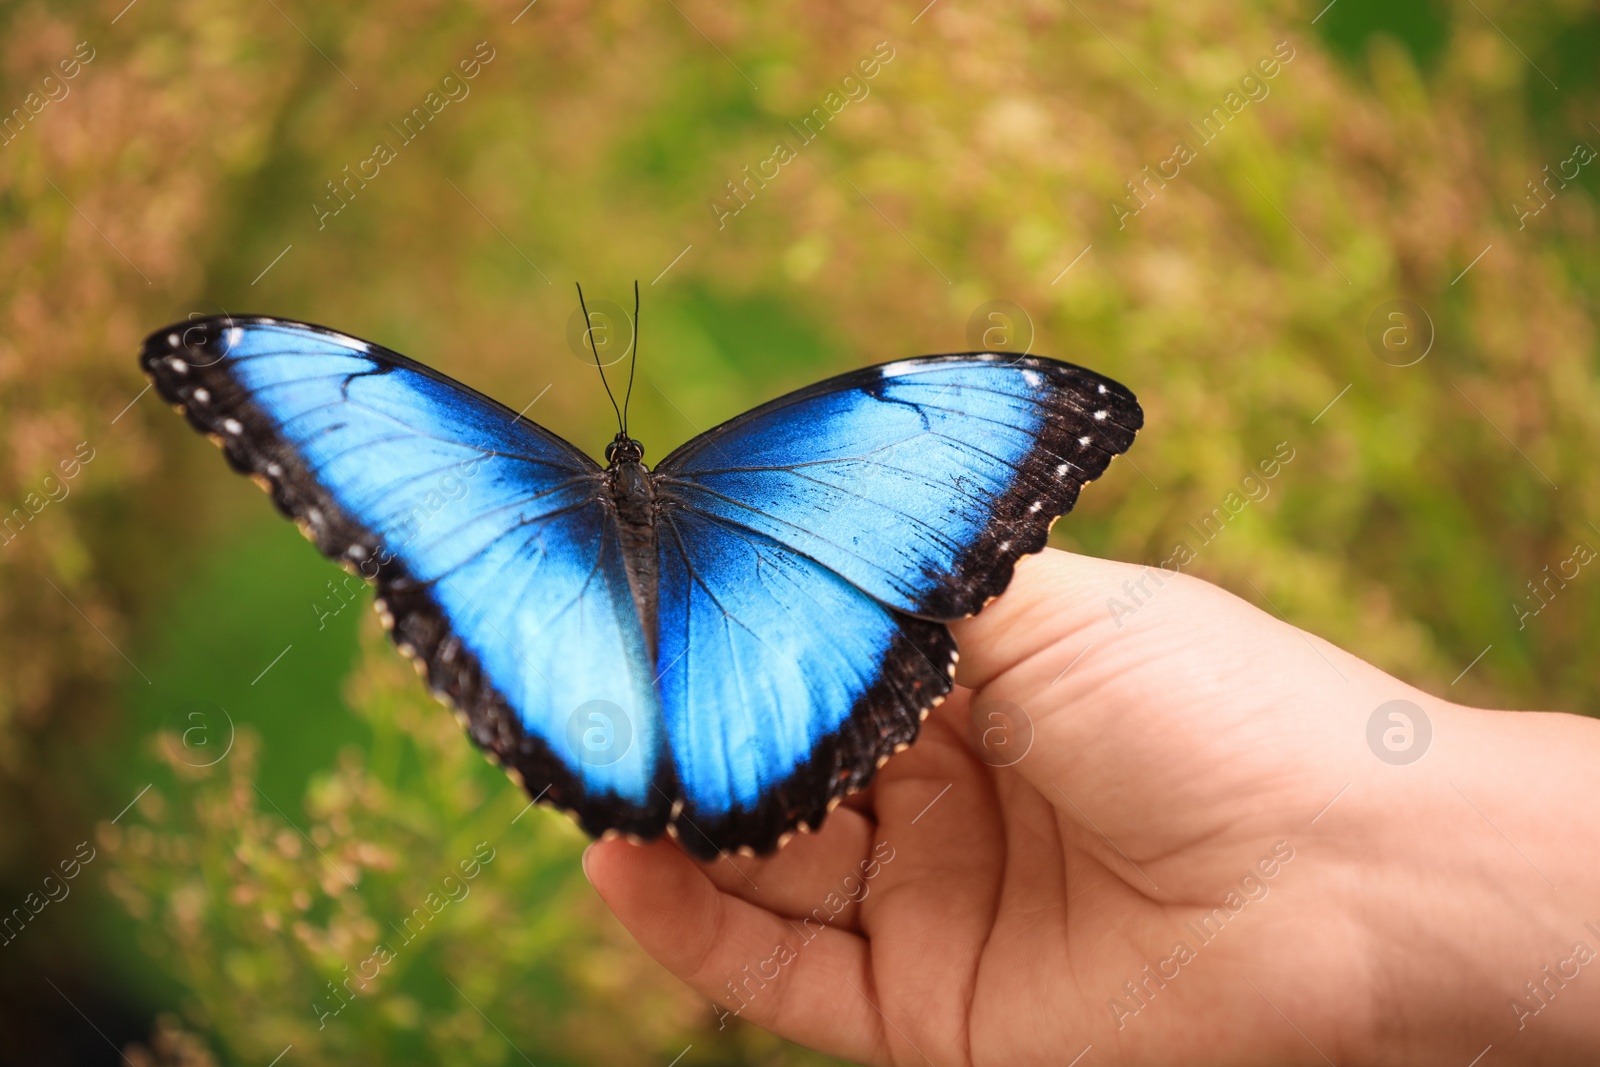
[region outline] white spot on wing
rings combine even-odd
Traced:
[[[166,339],[169,347],[176,348],[180,342],[180,336],[176,333],[169,333]]]
[[[223,428],[230,434],[237,435],[241,433],[243,428],[242,424],[237,419],[231,418],[226,418],[223,423]]]
[[[883,378],[888,379],[897,377],[912,373],[919,369],[916,361],[897,361],[884,365],[879,372]]]
[[[1104,421],[1107,417],[1108,413],[1104,410],[1100,410],[1093,413],[1093,418],[1097,421]]]
[[[1092,439],[1086,435],[1078,438],[1078,443],[1082,446],[1086,447],[1090,445]]]
[[[241,343],[244,333],[243,328],[235,326],[229,329],[226,336],[226,343],[229,350]]]
[[[1107,387],[1103,384],[1097,386],[1097,391],[1100,395],[1104,395],[1108,392]]]
[[[202,404],[208,403],[210,399],[209,391],[202,387],[193,390],[192,395],[194,400]]]
[[[1041,385],[1043,380],[1042,376],[1034,370],[1023,370],[1022,376],[1026,383],[1033,387],[1037,387]]]
[[[1058,477],[1065,476],[1070,469],[1070,464],[1063,463],[1057,466],[1055,472]]]

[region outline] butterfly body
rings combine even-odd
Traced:
[[[618,438],[608,450],[610,465],[606,472],[610,496],[614,503],[625,565],[633,598],[651,648],[655,650],[659,575],[657,554],[656,499],[650,472],[642,461],[642,445],[620,433]]]
[[[921,719],[951,688],[957,649],[945,621],[974,613],[1005,588],[1017,558],[1043,548],[1050,525],[1132,440],[1143,416],[1128,390],[1081,367],[1015,354],[969,353],[904,360],[847,373],[757,407],[646,466],[642,445],[621,431],[606,449],[606,467],[506,407],[404,356],[324,328],[255,316],[185,322],[150,336],[140,360],[164,397],[221,444],[232,466],[257,478],[318,547],[376,584],[378,607],[398,647],[417,661],[432,691],[464,716],[473,739],[539,799],[571,812],[589,833],[676,834],[688,851],[706,858],[734,848],[768,852],[796,830],[815,828],[843,796],[868,784],[881,763],[915,739]]]

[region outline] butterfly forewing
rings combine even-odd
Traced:
[[[777,399],[695,439],[666,458],[656,470],[663,497],[775,539],[818,561],[887,605],[926,617],[946,620],[971,614],[1006,587],[1016,559],[1043,548],[1052,522],[1071,508],[1082,485],[1103,473],[1113,455],[1127,450],[1143,419],[1133,395],[1115,382],[1069,364],[1034,357],[971,353],[918,358],[848,373]]]
[[[194,426],[218,439],[234,467],[263,479],[277,502],[324,552],[378,584],[378,602],[398,646],[424,664],[431,687],[465,714],[473,737],[544,800],[574,812],[592,834],[614,828],[653,837],[665,828],[672,788],[652,664],[627,584],[618,537],[599,467],[576,449],[486,397],[395,353],[328,330],[270,319],[232,318],[181,324],[148,340],[141,361],[166,399],[181,406]]]

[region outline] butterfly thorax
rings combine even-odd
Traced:
[[[659,569],[657,552],[656,500],[650,472],[642,461],[642,447],[629,439],[617,441],[607,452],[611,463],[605,473],[617,520],[624,563],[634,602],[653,657],[656,645]]]

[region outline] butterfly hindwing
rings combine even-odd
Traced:
[[[270,319],[221,318],[182,324],[148,339],[141,360],[164,397],[222,446],[233,466],[258,478],[322,551],[375,582],[394,641],[422,664],[432,689],[462,712],[476,741],[521,776],[529,792],[575,813],[591,834],[614,828],[653,837],[664,829],[670,806],[671,773],[650,651],[633,602],[601,470],[591,459],[497,403],[405,357],[329,330]]]
[[[678,840],[691,852],[706,858],[740,846],[767,853],[798,826],[818,827],[834,801],[868,783],[881,761],[915,739],[921,719],[951,689],[955,645],[944,625],[893,612],[818,563],[762,535],[685,508],[667,506],[660,511],[660,689],[683,807],[674,819]]]
[[[925,617],[945,620],[974,613],[1006,587],[1017,558],[1043,549],[1052,520],[1071,509],[1082,486],[1102,473],[1113,456],[1126,450],[1142,422],[1142,412],[1125,387],[1079,367],[1041,358],[987,352],[917,358],[860,370],[803,389],[744,414],[686,444],[657,465],[661,497],[776,540],[823,565],[886,605]]]

